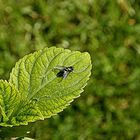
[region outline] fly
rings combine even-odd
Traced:
[[[57,77],[63,77],[63,79],[67,79],[66,78],[69,74],[71,72],[74,70],[72,66],[66,67],[62,66],[58,66],[54,68],[60,70],[57,74]]]

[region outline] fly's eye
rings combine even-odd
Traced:
[[[72,72],[73,71],[73,67],[71,65],[69,68],[68,66],[68,71]]]

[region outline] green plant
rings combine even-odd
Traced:
[[[30,122],[33,122],[37,120],[42,120],[58,113],[61,111],[72,102],[74,98],[78,97],[83,90],[91,73],[91,64],[90,57],[88,53],[82,53],[78,51],[71,51],[67,49],[51,47],[52,48],[46,48],[38,51],[32,54],[27,55],[18,61],[12,71],[10,75],[9,82],[0,80],[0,126],[11,126],[26,125]],[[66,79],[63,79],[63,77],[57,77],[58,70],[53,69],[57,66],[74,66],[74,71],[68,75]]]

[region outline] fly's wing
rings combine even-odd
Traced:
[[[54,67],[54,69],[61,70],[61,71],[65,69],[65,67],[63,66],[58,66]]]
[[[63,79],[67,79],[65,78],[68,76],[69,72],[65,71],[64,71],[63,75]]]

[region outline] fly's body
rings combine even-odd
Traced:
[[[60,66],[58,66],[54,68],[60,70],[57,74],[57,77],[63,77],[63,79],[67,79],[65,78],[67,77],[69,73],[73,71],[73,67],[72,66],[68,67]]]

